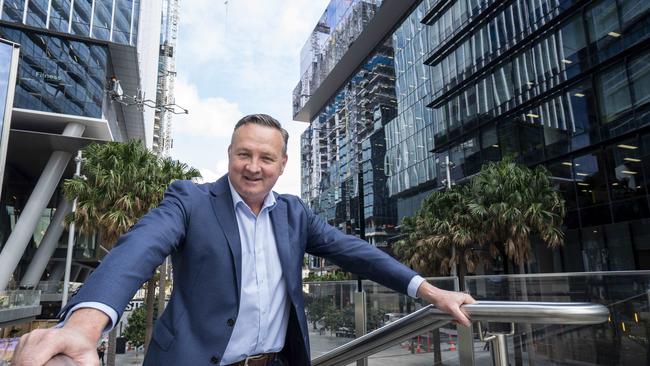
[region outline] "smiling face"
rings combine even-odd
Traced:
[[[274,128],[250,123],[241,126],[234,131],[231,143],[228,149],[229,163],[229,177],[232,185],[245,202],[256,214],[260,211],[266,195],[270,192],[280,175],[282,174],[287,161],[287,157],[284,151],[284,141],[281,132]]]

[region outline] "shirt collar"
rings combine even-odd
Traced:
[[[228,182],[233,202],[233,207],[237,208],[237,205],[241,203],[250,210],[252,211],[251,209],[246,203],[236,190],[232,184],[228,176]],[[271,211],[275,206],[276,202],[275,196],[272,191],[267,194],[264,200],[264,202],[260,212],[267,207]]]

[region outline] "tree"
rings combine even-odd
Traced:
[[[145,307],[139,307],[132,312],[128,320],[128,324],[126,328],[124,333],[124,337],[134,345],[137,349],[144,344],[145,336]]]
[[[317,322],[321,321],[325,314],[326,310],[328,306],[329,299],[324,297],[306,293],[304,293],[305,304],[305,308],[307,315],[308,319],[312,322],[314,330],[317,330]]]
[[[429,274],[439,268],[441,273],[448,273],[453,263],[473,272],[477,265],[489,258],[503,257],[513,261],[523,272],[523,267],[530,259],[532,235],[538,235],[551,249],[563,244],[563,234],[561,227],[565,212],[564,200],[554,187],[547,170],[540,166],[532,169],[516,164],[511,158],[497,162],[485,164],[479,173],[465,185],[455,186],[448,190],[434,192],[426,198],[420,210],[412,217],[404,219],[403,228],[406,237],[396,244],[395,251],[404,262],[416,269],[429,269]],[[451,248],[454,244],[458,250],[455,256],[451,254]],[[487,251],[475,250],[481,247],[487,247]]]
[[[133,140],[125,143],[109,142],[102,144],[92,144],[83,149],[84,162],[82,166],[82,176],[66,179],[63,186],[67,199],[77,199],[77,210],[67,218],[68,222],[74,221],[81,232],[89,235],[97,234],[99,244],[107,250],[111,249],[120,237],[144,215],[159,204],[168,185],[174,180],[201,177],[199,172],[183,163],[167,158],[159,157],[147,149],[141,141]],[[153,291],[156,280],[150,279],[147,286],[151,295],[147,296],[147,320],[145,346],[150,338],[153,320]],[[115,330],[109,333],[109,347],[107,356],[108,366],[115,366]]]
[[[536,234],[552,249],[564,244],[564,235],[561,228],[565,213],[565,202],[550,180],[550,174],[542,165],[532,169],[517,164],[509,158],[502,161],[485,165],[481,171],[470,183],[473,200],[469,209],[476,218],[480,235],[481,243],[489,246],[489,252],[494,256],[499,254],[515,263],[519,268],[520,273],[524,272],[524,264],[529,262],[531,253],[531,237]]]

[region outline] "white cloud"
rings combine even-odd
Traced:
[[[227,7],[223,1],[205,0],[195,0],[182,6],[177,49],[177,64],[178,77],[175,89],[176,103],[189,110],[189,115],[175,116],[173,122],[174,148],[171,155],[200,170],[204,176],[204,181],[210,181],[219,177],[227,171],[227,156],[226,151],[234,125],[245,113],[267,113],[280,120],[290,133],[289,162],[274,191],[300,195],[300,134],[307,125],[292,122],[291,97],[293,89],[299,80],[300,51],[330,0],[229,0]]]
[[[173,123],[173,131],[181,134],[192,135],[222,137],[229,137],[235,124],[243,115],[237,103],[229,101],[221,97],[200,97],[196,86],[189,83],[185,77],[181,76],[176,80],[175,89],[175,100],[177,104],[189,111],[189,114],[183,114],[174,116]]]

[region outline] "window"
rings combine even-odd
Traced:
[[[590,41],[597,51],[597,60],[602,61],[621,50],[620,39],[622,33],[618,18],[617,6],[615,1],[601,1],[589,8],[586,14],[586,19]]]
[[[548,165],[547,168],[550,172],[552,181],[555,187],[561,192],[566,204],[567,210],[572,210],[577,207],[574,180],[573,182],[572,163],[571,159],[566,161],[553,163]]]
[[[623,39],[626,48],[627,48],[647,38],[648,34],[650,34],[650,18],[648,17],[650,9],[650,2],[646,0],[622,0],[619,1],[621,12],[623,27],[625,30],[625,34],[623,34]]]
[[[48,0],[30,0],[28,4],[27,15],[26,20],[26,24],[32,26],[44,28],[46,23],[48,8]]]
[[[594,143],[600,141],[598,124],[596,115],[597,111],[594,92],[593,91],[591,81],[585,80],[569,90],[565,96],[564,113],[567,117],[569,130],[572,131],[571,149],[576,150]]]
[[[632,60],[629,65],[630,81],[631,82],[636,106],[640,105],[649,101],[650,99],[650,52],[647,52]]]
[[[5,0],[2,10],[2,20],[13,22],[22,23],[25,4],[25,0]]]
[[[481,136],[482,158],[487,161],[499,161],[501,158],[501,154],[497,136],[496,127],[490,127],[482,131]]]
[[[570,19],[567,23],[563,25],[559,32],[557,33],[557,37],[561,45],[559,59],[566,74],[567,79],[579,73],[588,64],[586,47],[586,43],[582,21],[582,17],[579,15]]]
[[[109,40],[112,15],[113,0],[95,0],[93,24],[92,36],[95,38],[105,40]]]
[[[586,207],[609,202],[607,184],[604,172],[604,160],[601,152],[594,153],[585,155],[575,158],[573,162],[568,161],[562,162],[573,167],[574,177],[578,199],[578,203],[580,207]],[[583,226],[590,226],[584,223]]]
[[[68,29],[70,10],[70,0],[52,0],[50,13],[49,28],[56,31],[68,33]]]
[[[92,4],[92,0],[75,0],[72,18],[72,33],[83,36],[90,36],[90,24]]]
[[[608,178],[612,200],[617,200],[629,198],[637,196],[645,195],[645,189],[643,167],[643,160],[637,139],[632,139],[621,142],[607,148],[605,154],[608,164]]]
[[[629,109],[631,105],[631,101],[626,73],[624,64],[620,63],[604,72],[598,76],[598,88],[601,120],[604,124],[608,123],[614,120],[621,113]]]

